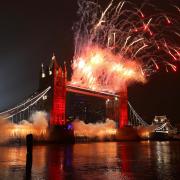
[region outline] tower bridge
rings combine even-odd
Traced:
[[[21,103],[14,107],[5,111],[0,113],[0,116],[10,119],[15,123],[24,119],[28,119],[28,118],[34,111],[39,110],[44,110],[50,113],[50,126],[56,125],[61,126],[66,125],[68,116],[75,111],[70,107],[75,103],[76,109],[79,102],[72,102],[67,103],[67,98],[70,93],[77,95],[89,97],[88,102],[95,98],[94,103],[86,103],[91,105],[91,109],[93,109],[94,115],[96,110],[95,105],[97,104],[98,111],[102,111],[101,116],[97,116],[97,118],[103,117],[112,119],[116,121],[119,128],[123,128],[127,125],[138,126],[146,126],[147,124],[136,112],[128,101],[127,94],[127,88],[126,86],[117,94],[106,92],[93,91],[93,90],[76,86],[67,81],[67,76],[66,65],[62,69],[58,64],[55,56],[53,54],[50,64],[47,68],[42,65],[41,68],[39,86],[38,90]],[[84,113],[87,113],[87,108],[89,107],[84,107]],[[92,117],[93,119],[93,113],[91,113]]]

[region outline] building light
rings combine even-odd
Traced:
[[[115,101],[118,101],[118,97],[115,97]]]
[[[44,72],[43,74],[42,72],[42,76],[40,77],[45,78],[46,77]]]
[[[107,99],[106,101],[106,105],[109,101],[110,103],[110,99]]]
[[[41,66],[42,70],[41,69],[42,72],[41,77],[43,78],[47,77],[46,76],[44,72],[44,66],[42,62]]]
[[[43,100],[46,100],[47,99],[47,95],[44,95],[43,98]]]

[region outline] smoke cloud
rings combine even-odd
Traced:
[[[29,119],[29,121],[27,120],[23,120],[18,124],[13,123],[3,117],[0,117],[0,143],[5,143],[10,141],[14,139],[21,138],[19,139],[25,140],[26,135],[32,133],[36,139],[41,140],[47,138],[48,117],[48,115],[46,112],[42,111],[37,111],[33,113]]]
[[[30,120],[23,120],[17,124],[11,122],[3,117],[0,117],[0,143],[7,143],[14,140],[19,139],[23,140],[21,142],[25,141],[26,135],[32,133],[35,139],[38,140],[47,140],[48,136],[48,115],[46,112],[42,111],[37,111],[33,113],[29,119]],[[116,132],[116,125],[115,121],[108,119],[107,118],[105,122],[97,123],[93,124],[93,123],[86,124],[86,123],[80,120],[75,120],[72,124],[74,129],[74,133],[77,138],[82,138],[80,137],[91,139],[99,139],[97,140],[111,139],[115,136]]]
[[[10,122],[9,121],[9,120],[3,118],[5,117],[0,117],[0,143],[3,143],[8,141],[10,137],[10,133],[11,129],[15,128],[14,127],[14,125]]]
[[[34,113],[33,113],[31,117],[30,116],[30,121],[31,121],[34,127],[39,128],[46,129],[48,126],[48,114],[44,111],[38,111]]]
[[[76,137],[85,137],[90,139],[94,138],[98,138],[100,140],[107,139],[111,139],[116,133],[116,125],[115,121],[109,119],[105,119],[107,120],[103,123],[94,123],[96,124],[91,123],[87,124],[84,122],[80,120],[76,120],[73,122],[74,132]]]
[[[151,126],[144,127],[140,127],[137,132],[138,132],[138,135],[143,139],[148,139],[150,137],[151,133],[155,131],[155,129],[159,126],[153,125],[149,125]]]

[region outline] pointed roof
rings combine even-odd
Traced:
[[[43,63],[41,63],[41,77],[44,78],[46,76]]]
[[[52,60],[56,60],[55,53],[53,52]]]
[[[41,63],[41,73],[42,73],[46,72],[44,70],[44,65],[45,64]]]
[[[64,75],[65,79],[67,76],[67,71],[66,62],[64,60],[64,73],[65,77]]]
[[[52,69],[53,65],[59,66],[58,65],[54,51],[50,62],[49,68]]]

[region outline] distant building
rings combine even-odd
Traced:
[[[154,120],[152,121],[152,125],[154,125],[158,128],[155,129],[155,132],[161,132],[169,134],[175,134],[177,131],[177,129],[172,126],[169,119],[164,115],[165,116],[155,116]]]
[[[167,122],[169,122],[169,121],[165,115],[161,116],[155,116],[155,117],[152,123],[154,125],[161,125]]]

